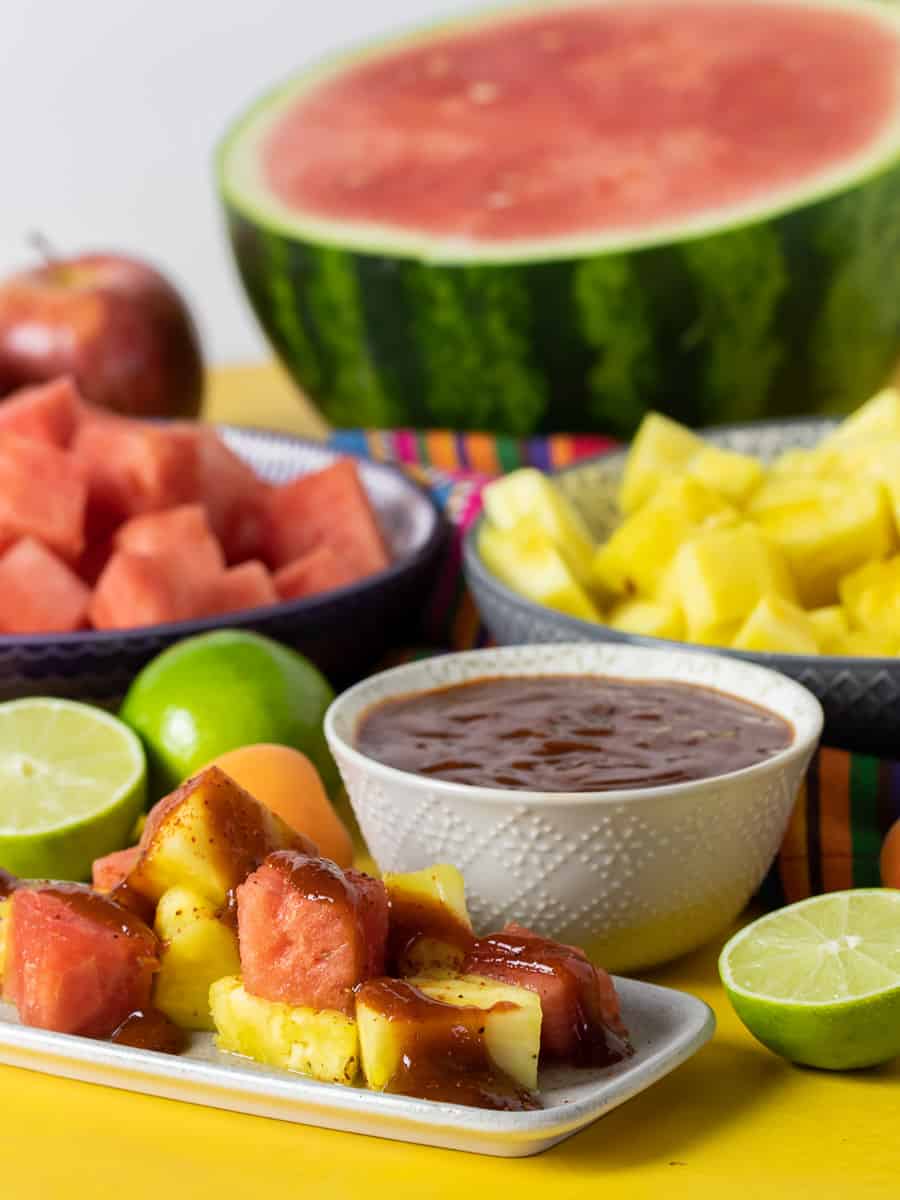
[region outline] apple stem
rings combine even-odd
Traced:
[[[34,251],[42,257],[48,266],[55,266],[59,263],[60,257],[56,249],[47,237],[40,231],[32,231],[28,236],[27,241]]]

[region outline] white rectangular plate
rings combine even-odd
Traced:
[[[282,1120],[465,1151],[511,1157],[533,1155],[565,1139],[660,1079],[686,1060],[712,1036],[715,1020],[707,1005],[692,996],[655,985],[616,978],[623,1014],[636,1051],[632,1058],[602,1070],[561,1069],[542,1072],[540,1093],[543,1109],[520,1113],[494,1112],[313,1081],[216,1051],[210,1034],[194,1034],[189,1049],[179,1057],[21,1026],[12,1007],[0,1003],[0,1062],[93,1083]]]

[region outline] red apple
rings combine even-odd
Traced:
[[[179,293],[160,273],[145,263],[116,254],[90,253],[67,259],[52,259],[35,268],[18,273],[0,285],[0,394],[65,374],[73,375],[85,399],[99,406],[133,416],[195,417],[200,409],[203,387],[203,367],[199,341],[192,317]]]

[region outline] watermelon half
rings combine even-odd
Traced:
[[[629,432],[651,406],[693,424],[852,408],[884,380],[900,351],[900,7],[866,0],[611,0],[495,11],[348,54],[307,70],[262,100],[234,126],[219,150],[220,181],[239,270],[262,326],[296,378],[335,425],[475,427],[519,434],[551,429]]]

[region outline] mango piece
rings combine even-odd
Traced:
[[[889,560],[867,563],[841,580],[840,585],[841,602],[851,627],[869,633],[885,633],[900,638],[900,554]]]
[[[215,910],[202,896],[184,887],[173,887],[162,896],[157,907],[154,929],[163,943],[159,970],[154,979],[154,1005],[177,1025],[192,1030],[214,1030],[210,1009],[209,996],[211,984],[224,976],[240,972],[237,933],[217,918]]]
[[[536,992],[477,976],[456,976],[447,979],[415,978],[407,981],[430,998],[451,1006],[490,1010],[494,1005],[503,1004],[501,1011],[485,1011],[482,1025],[485,1047],[496,1065],[522,1087],[532,1090],[536,1088],[542,1014],[540,1000]],[[362,1066],[369,1087],[378,1090],[385,1088],[398,1068],[410,1030],[408,1023],[401,1020],[391,1020],[365,1003],[364,987],[356,1007]]]
[[[780,549],[791,571],[801,603],[807,607],[822,607],[837,601],[839,579],[860,565],[888,554],[895,544],[895,535],[886,493],[880,485],[861,479],[846,481],[778,477],[767,480],[750,502],[747,512],[771,542]]]
[[[737,506],[743,506],[764,479],[765,469],[760,461],[754,457],[714,446],[708,445],[696,453],[687,466],[687,477],[704,485]]]
[[[666,481],[643,507],[625,520],[596,552],[593,562],[593,583],[598,590],[611,596],[653,595],[681,544],[698,529],[720,516],[736,516],[736,510],[713,491],[695,480],[680,478]]]
[[[741,627],[732,643],[733,648],[747,651],[815,655],[819,650],[815,629],[809,617],[801,608],[777,595],[767,595],[762,597]]]
[[[692,457],[704,447],[703,441],[684,426],[658,413],[651,412],[644,417],[632,443],[625,466],[619,498],[621,510],[626,515],[633,513],[652,496],[664,481],[684,471]]]
[[[832,648],[851,631],[844,609],[838,604],[810,610],[807,615],[814,628],[820,651],[827,654],[837,652]]]
[[[498,529],[489,522],[482,523],[479,536],[479,552],[488,569],[511,588],[528,599],[575,617],[596,622],[600,620],[600,614],[593,601],[572,573],[562,555],[539,522],[527,516],[508,529]]]
[[[685,615],[689,640],[709,644],[723,644],[717,641],[710,643],[709,639],[722,637],[731,629],[731,637],[763,596],[774,595],[791,600],[796,599],[790,576],[781,554],[751,525],[745,524],[734,527],[701,532],[681,547],[673,565],[671,585]]]
[[[683,615],[679,606],[675,603],[635,600],[621,602],[612,610],[607,619],[607,624],[611,627],[626,633],[649,637],[665,638],[678,640],[684,637],[685,624]]]
[[[402,976],[441,972],[455,974],[469,950],[461,938],[452,939],[452,934],[458,931],[467,931],[474,937],[466,902],[464,880],[460,870],[449,864],[436,864],[417,872],[405,873],[386,872],[383,877],[390,901],[391,939],[396,942],[397,933],[401,931],[404,947],[398,965]],[[421,919],[433,927],[445,921],[451,933],[449,941],[434,937],[415,936],[415,927]]]
[[[513,529],[522,518],[531,518],[547,535],[562,555],[569,569],[583,585],[589,584],[590,568],[595,546],[588,526],[575,506],[550,478],[535,468],[521,468],[487,485],[482,492],[485,511],[491,523],[499,529]]]
[[[215,981],[210,988],[209,1001],[217,1035],[216,1042],[219,1049],[243,1055],[263,1064],[299,1073],[326,1082],[351,1084],[357,1075],[359,1060],[359,1041],[356,1021],[339,1012],[291,1006],[252,995],[245,990],[238,976],[229,976]]]
[[[869,399],[853,413],[843,420],[838,427],[824,438],[821,444],[824,449],[862,437],[900,437],[900,392],[894,385],[885,388]]]

